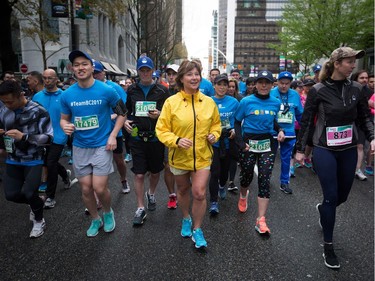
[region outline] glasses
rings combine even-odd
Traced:
[[[43,76],[42,79],[45,80],[53,80],[57,78],[55,77],[47,77]]]

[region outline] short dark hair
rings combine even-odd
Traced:
[[[31,76],[32,76],[36,78],[37,78],[38,82],[43,85],[43,81],[42,74],[40,72],[36,71],[32,71],[27,74]]]
[[[23,91],[21,86],[19,82],[12,80],[7,80],[0,84],[0,96],[11,94],[16,97],[19,97]]]
[[[214,71],[218,71],[220,75],[220,70],[217,68],[212,68],[209,73],[211,76],[211,72]]]
[[[255,83],[255,77],[248,77],[246,80],[246,85],[248,85],[252,83]]]
[[[14,71],[8,70],[9,71],[4,71],[1,76],[1,80],[3,80],[6,74],[14,75]]]

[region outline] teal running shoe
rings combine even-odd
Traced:
[[[108,233],[113,231],[115,228],[115,224],[114,213],[112,209],[112,207],[109,213],[103,213],[104,227],[104,231]]]
[[[198,228],[193,231],[192,240],[194,243],[195,241],[195,247],[198,248],[207,247],[207,243],[205,239],[202,231],[201,228]]]
[[[187,218],[183,218],[182,222],[181,235],[181,236],[185,238],[187,237],[191,237],[192,235],[192,229],[191,231],[192,226],[192,222],[191,217]]]
[[[92,220],[91,224],[88,230],[87,231],[87,236],[89,237],[93,237],[97,236],[98,233],[100,228],[103,226],[103,222],[101,218],[93,220]]]

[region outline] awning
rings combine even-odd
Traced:
[[[127,74],[120,70],[120,69],[116,64],[112,63],[110,64],[114,70],[118,73],[120,74],[118,75],[125,75]]]
[[[134,77],[138,76],[138,74],[136,70],[134,69],[128,68],[127,70],[128,76],[133,77]]]
[[[100,61],[104,67],[106,71],[107,72],[115,74],[119,74],[120,76],[120,73],[117,73],[117,71],[113,69],[111,65],[109,63],[102,61]]]

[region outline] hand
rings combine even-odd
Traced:
[[[230,134],[228,138],[231,139],[235,138],[235,131],[236,130],[232,129],[230,130]]]
[[[191,147],[193,143],[190,139],[184,138],[180,138],[177,144],[179,148],[187,149]]]
[[[5,135],[10,137],[18,141],[21,140],[24,134],[18,130],[16,129],[12,129],[5,132]]]
[[[5,132],[5,130],[4,129],[0,129],[0,135],[4,134]]]
[[[243,152],[249,151],[250,147],[248,143],[245,143],[245,149],[244,147]]]
[[[210,144],[214,144],[216,141],[216,137],[212,134],[208,134],[207,139]]]
[[[114,151],[112,150],[115,150],[117,147],[117,142],[116,137],[109,136],[108,141],[107,139],[106,150]]]
[[[124,124],[125,131],[126,130],[128,133],[132,133],[133,128],[132,127],[132,123],[135,121],[130,120],[126,120]]]
[[[285,139],[285,135],[283,131],[280,131],[278,134],[277,139],[279,142],[283,142]]]
[[[72,135],[75,129],[75,127],[73,123],[68,123],[64,124],[63,128],[62,128],[65,134],[69,136]]]
[[[160,115],[160,111],[156,109],[152,110],[149,110],[148,115],[151,119],[157,119]]]

